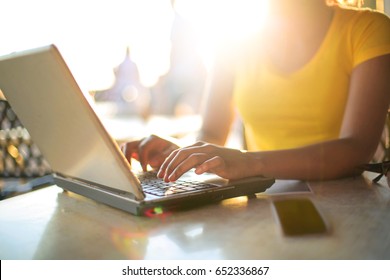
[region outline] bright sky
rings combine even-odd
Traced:
[[[113,74],[112,69],[120,63],[124,57],[127,45],[131,50],[131,57],[138,65],[142,82],[147,86],[153,85],[160,75],[164,74],[169,68],[170,32],[173,16],[170,0],[15,0],[0,0],[0,32],[1,36],[0,55],[16,51],[54,43],[58,46],[75,75],[84,88],[89,90],[109,88],[113,80]],[[177,10],[192,23],[201,36],[200,46],[199,50],[202,54],[206,63],[210,60],[211,48],[216,32],[220,35],[227,34],[238,38],[249,32],[253,32],[259,25],[259,16],[264,16],[264,4],[267,0],[177,0]]]

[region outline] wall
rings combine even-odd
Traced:
[[[386,14],[390,16],[390,0],[384,0],[384,9]]]

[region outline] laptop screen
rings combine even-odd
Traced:
[[[54,171],[71,177],[96,183],[132,193],[138,198],[144,198],[138,181],[130,170],[130,166],[117,145],[109,135],[94,112],[57,49],[54,45],[23,52],[11,54],[0,59],[0,88],[16,113],[47,160]]]

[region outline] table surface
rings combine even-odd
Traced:
[[[390,259],[390,190],[384,178],[377,185],[371,182],[372,174],[366,174],[362,176],[332,181],[320,182],[277,181],[267,192],[250,199],[242,197],[202,206],[190,210],[166,213],[150,217],[137,217],[78,195],[64,191],[56,186],[51,186],[12,198],[0,201],[0,259],[182,259],[355,259]],[[329,232],[325,234],[288,237],[283,234],[272,206],[272,202],[282,197],[307,197],[313,201],[329,225]]]

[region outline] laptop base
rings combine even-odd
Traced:
[[[149,216],[169,211],[189,209],[203,205],[213,203],[227,199],[242,196],[254,196],[255,193],[263,192],[270,187],[269,179],[264,178],[264,182],[258,185],[259,179],[252,181],[247,179],[247,183],[240,182],[239,187],[235,187],[234,184],[225,187],[215,188],[210,191],[198,192],[192,195],[188,193],[184,196],[179,195],[166,198],[137,201],[135,197],[130,193],[122,193],[103,186],[98,186],[94,184],[73,179],[54,174],[53,176],[55,184],[65,190],[73,192],[96,201],[138,216]]]

